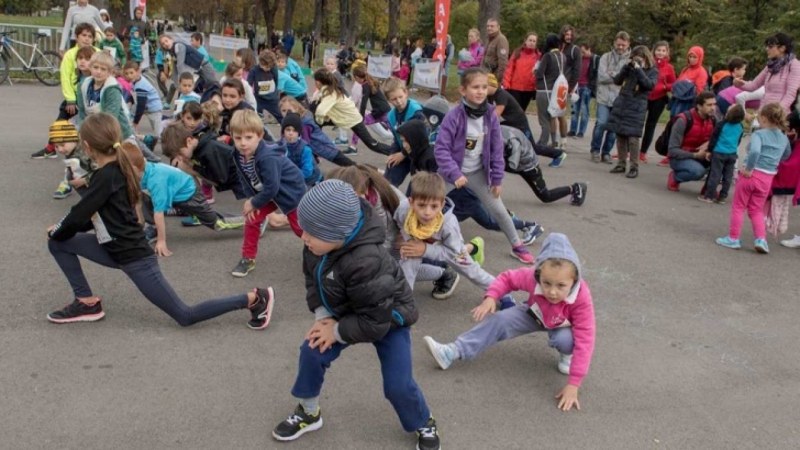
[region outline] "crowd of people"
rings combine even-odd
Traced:
[[[564,164],[566,138],[583,138],[587,132],[589,99],[595,98],[598,113],[591,139],[591,160],[614,164],[611,172],[636,178],[655,133],[655,125],[669,102],[673,116],[655,146],[670,167],[666,188],[676,192],[685,183],[703,180],[699,201],[723,204],[734,187],[728,235],[715,240],[721,246],[739,249],[744,212],[752,219],[755,251],[768,254],[767,233],[786,232],[789,210],[800,197],[800,120],[794,108],[800,81],[800,68],[790,36],[779,33],[766,38],[768,65],[751,81],[743,80],[745,61],[732,57],[729,72],[709,77],[702,65],[703,48],[692,47],[678,76],[671,65],[668,43],[630,48],[630,35],[619,31],[610,51],[598,57],[568,25],[545,37],[542,53],[536,33],[529,33],[519,48],[511,52],[497,19],[487,21],[489,41],[484,48],[476,30],[470,30],[470,46],[459,54],[459,100],[454,107],[440,96],[421,103],[410,97],[406,81],[395,76],[379,83],[359,64],[352,69],[354,82],[348,87],[334,59],[312,73],[312,88],[288,51],[240,49],[220,80],[204,55],[200,33],[187,44],[166,33],[158,37],[157,87],[146,78],[134,52],[111,52],[95,39],[95,24],[88,20],[74,25],[75,45],[65,52],[61,68],[63,101],[45,147],[33,158],[64,158],[65,173],[53,195],[57,198],[81,197],[61,220],[47,229],[49,250],[72,288],[74,300],[47,318],[59,324],[103,319],[102,299],[91,290],[78,257],[125,272],[145,298],[185,327],[235,310],[248,310],[248,328],[261,331],[269,326],[276,295],[270,286],[189,306],[175,293],[158,265],[158,257],[169,257],[166,215],[183,215],[185,225],[202,225],[219,232],[242,232],[241,256],[230,275],[245,278],[255,269],[260,237],[269,226],[288,226],[298,238],[309,309],[315,318],[301,346],[296,380],[291,393],[299,405],[271,433],[276,440],[289,441],[322,427],[320,394],[326,370],[347,345],[373,343],[380,359],[385,393],[406,431],[417,433],[417,449],[440,449],[437,424],[412,373],[410,328],[420,317],[414,301],[422,282],[432,282],[431,297],[448,299],[463,276],[477,286],[483,301],[471,311],[477,325],[446,344],[427,336],[423,339],[437,365],[445,370],[457,360],[470,360],[496,342],[543,330],[558,355],[556,369],[568,377],[557,395],[557,407],[565,411],[580,407],[578,391],[591,363],[596,332],[592,298],[577,252],[563,233],[547,234],[536,258],[527,248],[545,233],[542,225],[509,212],[502,199],[506,172],[519,174],[543,203],[566,199],[577,208],[587,200],[586,182],[548,189],[537,156],[547,156],[553,169]],[[468,219],[506,236],[511,255],[525,266],[495,275],[484,270],[484,239],[463,237],[459,222]],[[353,161],[358,141],[387,159],[383,170]],[[227,190],[243,203],[239,214],[227,214],[214,210],[215,196]],[[736,177],[736,160],[747,120],[752,121],[747,156]],[[535,98],[542,132],[537,141],[524,111]],[[765,88],[755,113],[746,113],[746,99],[725,92],[749,93]],[[553,93],[560,86],[572,100],[572,120]],[[280,124],[280,135],[273,136],[263,119],[267,113]],[[682,85],[690,104],[666,99]],[[338,127],[341,139],[330,139],[323,127]],[[319,166],[320,157],[338,166],[325,173]],[[528,297],[520,303],[508,294],[524,291]],[[788,247],[800,247],[800,236],[782,243]]]

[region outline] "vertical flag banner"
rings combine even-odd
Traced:
[[[435,34],[437,44],[433,59],[440,61],[444,61],[446,53],[447,40],[450,14],[450,0],[435,0],[435,18],[434,22],[435,26]]]

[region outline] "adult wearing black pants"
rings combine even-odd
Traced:
[[[538,38],[536,33],[529,32],[522,45],[514,51],[510,58],[504,74],[502,85],[514,98],[519,104],[523,111],[527,111],[530,101],[536,96],[536,81],[534,75],[534,69],[540,58],[541,54],[536,47]]]
[[[658,69],[658,77],[655,85],[648,98],[647,112],[642,139],[639,159],[641,163],[647,163],[647,158],[646,154],[654,138],[654,133],[660,117],[669,102],[669,93],[676,78],[675,70],[670,61],[670,54],[669,44],[665,41],[658,41],[653,48],[653,54],[656,68]]]
[[[536,143],[526,115],[521,107],[508,91],[498,86],[497,80],[493,74],[488,75],[488,102],[495,104],[495,111],[497,115],[501,120],[503,125],[513,127],[523,132],[532,145],[535,152],[539,155],[548,157],[553,159],[549,166],[552,167],[560,167],[567,155],[563,150],[558,149],[545,145],[540,145]]]

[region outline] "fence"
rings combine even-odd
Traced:
[[[0,31],[6,31],[17,30],[16,34],[9,36],[12,39],[32,44],[36,41],[36,34],[41,31],[43,33],[49,33],[50,37],[42,38],[39,42],[39,48],[43,51],[50,50],[58,52],[62,32],[62,28],[58,27],[53,27],[29,25],[24,25],[0,23]],[[15,48],[26,61],[30,59],[30,48],[22,46],[16,46]]]

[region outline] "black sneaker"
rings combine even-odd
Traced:
[[[240,278],[247,276],[255,267],[255,259],[242,258],[231,272],[232,276]]]
[[[584,183],[575,183],[572,185],[571,204],[575,206],[581,206],[584,202],[586,198],[587,190],[587,185]]]
[[[420,428],[416,431],[418,436],[417,450],[440,450],[440,441],[435,420],[431,416],[424,427]]]
[[[257,297],[256,301],[253,305],[249,307],[252,316],[250,321],[248,323],[248,328],[255,330],[262,330],[268,327],[271,319],[275,299],[274,296],[274,291],[271,286],[266,289],[255,288],[255,293]]]
[[[53,149],[44,148],[30,155],[32,159],[48,159],[57,158],[58,156],[57,152]]]
[[[349,146],[344,150],[341,152],[345,155],[357,155],[358,153],[357,148]]]
[[[323,421],[319,410],[315,416],[306,413],[301,405],[298,405],[293,414],[281,423],[273,430],[272,434],[275,439],[281,441],[291,441],[296,439],[307,432],[318,430],[323,426]]]
[[[60,310],[49,313],[47,317],[49,321],[60,324],[87,321],[86,322],[98,321],[103,318],[105,314],[102,309],[101,303],[100,299],[93,305],[90,306],[75,299],[72,303]]]
[[[453,293],[459,281],[460,277],[449,265],[445,270],[443,274],[438,280],[434,281],[434,288],[431,295],[438,300],[443,300],[449,298]]]

